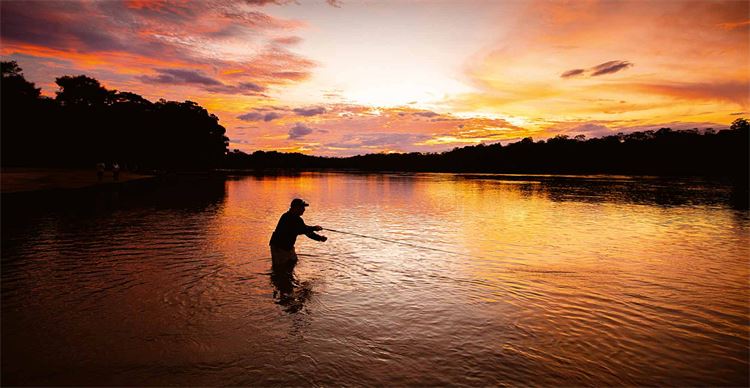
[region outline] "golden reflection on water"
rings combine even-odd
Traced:
[[[456,179],[439,175],[406,176],[314,174],[264,179],[260,185],[237,184],[228,186],[229,208],[241,214],[244,205],[233,203],[232,198],[261,198],[252,228],[269,232],[291,197],[304,197],[313,204],[305,217],[312,224],[457,252],[465,255],[449,255],[398,245],[328,234],[331,239],[326,247],[302,240],[300,246],[314,255],[336,256],[339,250],[374,263],[378,284],[396,284],[408,281],[409,275],[434,272],[458,283],[433,292],[452,292],[451,299],[470,305],[500,305],[499,313],[516,315],[528,330],[546,334],[558,349],[553,351],[577,361],[575,370],[600,369],[612,362],[627,370],[627,357],[636,357],[654,364],[654,369],[690,356],[710,365],[710,357],[701,357],[701,338],[707,332],[730,332],[737,344],[748,338],[747,318],[748,240],[746,223],[737,224],[737,217],[724,208],[684,206],[656,206],[589,195],[558,193],[545,182]],[[645,350],[655,345],[683,355],[669,362]],[[549,357],[551,350],[528,348],[525,357]],[[521,351],[511,342],[497,341],[495,351]],[[253,243],[264,244],[265,233],[246,232],[255,235]],[[628,355],[621,360],[608,360],[610,351]],[[716,315],[734,317],[718,323]],[[370,279],[355,277],[354,281],[366,284]],[[747,345],[736,354],[747,354]],[[715,277],[723,269],[730,271]]]
[[[692,181],[676,183],[624,177],[584,177],[578,178],[432,174],[304,174],[230,178],[203,196],[200,183],[168,191],[168,200],[146,191],[141,202],[80,218],[48,213],[3,240],[3,364],[4,382],[92,384],[304,385],[748,385],[750,219],[746,209],[736,209],[721,200],[723,189]],[[312,203],[303,217],[308,224],[417,245],[428,249],[331,232],[325,244],[299,237],[300,262],[293,280],[271,277],[268,241],[278,219],[296,196]],[[105,363],[96,374],[86,367],[96,358]]]

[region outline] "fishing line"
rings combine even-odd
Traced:
[[[489,255],[481,256],[429,247],[402,241],[370,236],[327,228],[322,228],[322,230],[365,238],[386,242],[398,244],[412,247],[422,249],[462,256],[482,259],[483,258],[488,258],[507,259],[507,257],[503,258],[496,256]],[[504,271],[511,272],[522,272],[542,274],[567,275],[573,275],[577,273],[572,271],[547,270],[513,269],[505,267]],[[523,267],[529,267],[529,264],[519,263],[505,263],[512,266]]]
[[[509,257],[502,257],[491,255],[474,255],[461,252],[440,249],[411,243],[402,241],[371,236],[327,228],[321,228],[324,230],[337,233],[349,235],[386,242],[407,246],[420,249],[428,250],[445,253],[461,256],[475,258],[479,259],[490,258],[500,259],[504,261],[506,265],[527,268],[531,266],[529,264],[514,262],[508,262]],[[571,274],[574,272],[562,271],[537,271],[525,269],[515,269],[505,268],[505,271],[534,272],[543,273]]]
[[[343,234],[382,241],[392,243],[408,246],[421,249],[429,250],[463,256],[470,257],[479,257],[473,255],[459,252],[446,250],[424,246],[407,242],[365,235],[343,231],[327,228],[323,228],[323,230]]]

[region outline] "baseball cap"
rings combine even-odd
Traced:
[[[309,206],[309,203],[307,203],[303,200],[299,198],[296,198],[291,201],[290,207],[303,206],[305,207]]]

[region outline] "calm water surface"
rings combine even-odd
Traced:
[[[66,195],[3,197],[2,252],[2,384],[236,385],[749,385],[750,220],[744,195],[719,182],[619,177],[562,177],[430,174],[388,175],[305,173],[294,176],[267,176],[147,182]],[[454,252],[446,253],[330,232],[326,244],[300,237],[297,246],[300,259],[293,285],[271,281],[268,239],[277,221],[295,195],[312,203],[303,218],[310,224]]]

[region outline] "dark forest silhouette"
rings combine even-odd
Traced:
[[[228,153],[228,140],[218,118],[194,102],[160,101],[153,103],[134,93],[107,90],[95,79],[83,75],[57,77],[56,82],[60,89],[54,99],[42,96],[39,88],[26,80],[16,62],[2,62],[2,166],[83,166],[92,168],[96,163],[117,161],[128,166],[173,171],[221,167],[234,169],[297,168],[305,169],[316,168],[352,169],[378,171],[414,171],[589,174],[594,173],[657,175],[701,175],[738,177],[746,182],[749,172],[750,126],[745,118],[737,118],[729,128],[721,130],[673,130],[669,128],[587,139],[580,135],[572,138],[562,134],[547,140],[534,141],[530,138],[505,145],[499,144],[468,146],[441,153],[369,154],[343,158],[309,156],[304,154],[257,151],[249,155],[237,150]]]
[[[179,102],[160,100],[154,103],[134,93],[106,89],[95,79],[83,75],[58,77],[55,81],[60,88],[54,99],[42,96],[41,90],[26,80],[16,62],[2,62],[1,108],[2,112],[2,166],[93,167],[95,163],[116,161],[131,168],[162,169],[168,170],[203,169],[218,166],[226,154],[228,143],[224,127],[218,124],[218,118],[192,101]]]
[[[664,128],[654,131],[642,131],[585,140],[582,135],[571,138],[565,135],[559,135],[548,140],[533,141],[530,137],[504,146],[499,144],[468,146],[441,153],[426,153],[369,154],[343,158],[333,158],[310,156],[297,153],[286,153],[257,151],[249,155],[236,150],[228,154],[226,166],[230,168],[333,168],[387,171],[482,172],[513,173],[566,173],[570,174],[595,173],[658,175],[697,175],[730,176],[746,179],[748,175],[750,141],[748,121],[741,118],[734,121],[730,128],[721,131],[675,130]]]

